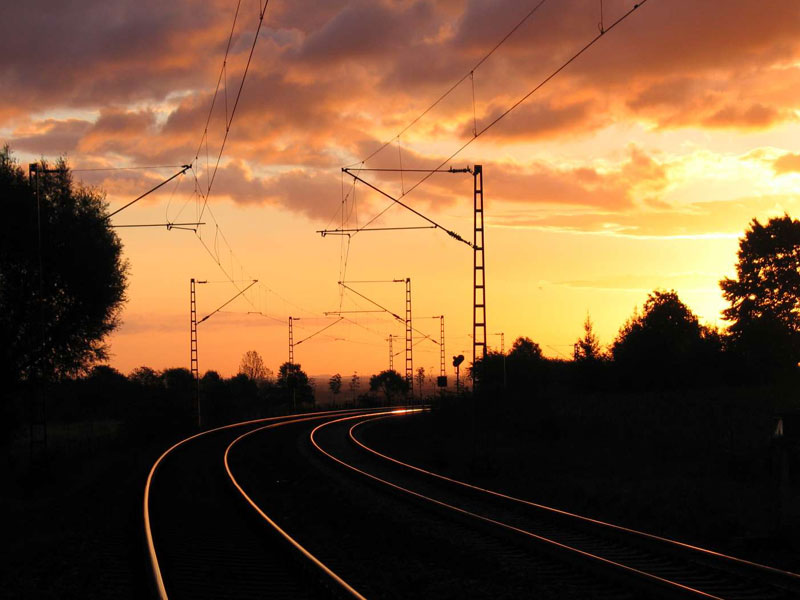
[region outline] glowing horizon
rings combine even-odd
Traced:
[[[447,359],[460,352],[471,358],[472,251],[438,230],[363,232],[351,238],[318,235],[317,229],[361,226],[390,202],[360,185],[355,192],[340,167],[362,161],[389,139],[393,142],[366,163],[370,167],[430,168],[440,163],[597,34],[598,2],[579,0],[545,4],[443,102],[397,139],[393,137],[463,75],[533,7],[512,1],[343,1],[269,6],[206,208],[195,192],[209,181],[255,32],[257,5],[245,0],[234,34],[224,80],[228,87],[216,100],[205,142],[200,144],[236,7],[219,0],[200,7],[184,1],[165,6],[87,1],[52,8],[46,21],[34,7],[14,6],[15,28],[5,43],[8,61],[0,70],[6,97],[0,101],[0,143],[8,143],[21,163],[64,155],[74,169],[193,163],[193,171],[114,218],[115,224],[206,221],[198,235],[183,230],[118,229],[132,271],[122,326],[110,337],[111,365],[125,373],[141,365],[161,369],[189,364],[189,279],[259,281],[253,290],[199,326],[199,368],[232,375],[245,351],[257,350],[274,372],[288,357],[288,316],[297,317],[296,342],[332,323],[324,311],[367,309],[364,299],[341,293],[336,281],[411,278],[414,325],[438,340],[438,322],[422,318],[445,314]],[[507,350],[518,335],[533,338],[548,356],[569,356],[588,313],[602,344],[607,344],[652,289],[674,289],[704,323],[722,325],[719,280],[733,273],[739,239],[752,218],[799,214],[800,54],[800,6],[789,0],[774,2],[768,12],[745,0],[727,2],[724,10],[689,0],[648,0],[613,31],[452,161],[452,166],[484,165],[488,344],[497,349],[503,331]],[[364,313],[296,346],[295,359],[309,375],[357,372],[364,377],[388,367],[388,335],[404,333],[389,315]],[[403,200],[467,239],[472,237],[472,177],[436,174]],[[179,170],[174,167],[151,170],[77,171],[74,178],[106,190],[111,208],[117,208]],[[201,318],[238,292],[231,282],[198,285],[198,311]],[[399,315],[405,310],[402,288],[372,284],[358,289]],[[423,175],[370,173],[368,179],[395,196],[410,188]],[[421,226],[426,223],[396,205],[372,225],[381,227]],[[438,346],[424,340],[415,347],[414,366],[438,372]],[[633,0],[605,0],[603,20],[607,25],[634,6]],[[46,55],[31,31],[51,40]]]

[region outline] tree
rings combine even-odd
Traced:
[[[313,391],[307,375],[302,369],[300,364],[292,363],[287,361],[280,366],[277,382],[278,389],[283,392],[284,400],[294,403],[298,401],[303,402],[313,401]]]
[[[574,358],[573,371],[576,381],[581,387],[589,389],[596,389],[604,386],[609,364],[608,356],[603,350],[593,330],[593,324],[588,314],[584,323],[584,335],[574,343]]]
[[[341,374],[337,373],[330,378],[329,382],[329,386],[332,393],[336,396],[341,392],[342,382],[342,378]]]
[[[265,365],[262,358],[258,352],[254,350],[250,350],[245,353],[241,360],[238,372],[245,375],[256,382],[262,383],[268,380],[268,370]]]
[[[420,398],[422,397],[423,393],[422,387],[425,380],[425,367],[418,367],[416,374],[416,378],[418,386]]]
[[[742,359],[743,364],[757,370],[789,369],[796,367],[800,358],[800,221],[785,216],[772,218],[764,225],[754,218],[739,245],[735,279],[727,278],[720,281],[723,296],[731,305],[722,311],[724,318],[732,323],[728,331],[732,350]]]
[[[391,404],[396,396],[401,395],[405,395],[408,391],[408,381],[395,370],[386,370],[374,375],[370,379],[370,390],[374,392],[381,391],[384,395],[387,404]]]
[[[593,330],[593,324],[588,314],[584,323],[584,336],[575,342],[574,353],[574,359],[578,362],[596,362],[604,357],[602,349]]]
[[[526,360],[538,360],[542,359],[542,352],[540,346],[527,337],[519,337],[514,342],[511,350],[508,355],[509,358],[525,361]]]
[[[144,388],[153,388],[161,386],[161,375],[155,370],[146,366],[141,366],[131,371],[128,378],[131,382],[135,383]]]
[[[74,184],[68,167],[63,159],[58,161],[53,172],[44,160],[36,165],[41,174],[30,182],[6,146],[0,152],[0,195],[3,205],[3,217],[0,222],[0,385],[13,384],[37,375],[49,379],[86,372],[92,364],[107,357],[106,337],[118,326],[120,312],[125,299],[127,263],[122,257],[122,245],[114,230],[109,227],[107,205],[101,192]]]
[[[354,404],[355,403],[355,399],[360,386],[360,378],[356,372],[354,372],[350,380],[349,386],[352,396]]]
[[[674,290],[668,292],[656,290],[649,294],[641,315],[636,312],[622,327],[611,348],[613,359],[623,378],[623,383],[647,387],[670,387],[701,382],[709,378],[709,370],[713,368],[721,351],[720,339],[716,330],[701,325],[698,318],[679,298]]]

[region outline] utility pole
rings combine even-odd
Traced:
[[[474,165],[473,169],[474,183],[474,227],[473,248],[474,258],[473,281],[473,368],[479,358],[483,359],[486,355],[486,314],[485,281],[484,232],[483,197],[483,182],[482,165]],[[473,392],[477,392],[478,380],[473,380]]]
[[[413,349],[412,326],[411,282],[410,278],[405,278],[406,290],[406,301],[405,324],[406,333],[405,346],[405,377],[410,387],[412,399],[413,397]]]
[[[33,183],[35,189],[37,230],[38,266],[38,301],[40,312],[40,345],[37,371],[36,375],[37,383],[31,407],[29,436],[30,440],[30,454],[31,466],[35,463],[44,464],[47,458],[47,406],[45,372],[46,335],[45,330],[45,309],[43,275],[43,254],[40,181],[40,173],[57,173],[59,169],[45,169],[38,163],[29,163],[29,184]]]
[[[196,280],[192,277],[190,280],[190,369],[195,381],[195,389],[194,394],[198,428],[202,427],[202,420],[199,390],[200,386],[198,354],[198,326],[243,294],[259,280],[253,280],[251,284],[247,286],[219,307],[201,319],[197,320],[196,289],[196,284],[206,284],[208,280]]]
[[[196,284],[206,284],[207,280],[197,280],[191,277],[190,282],[190,370],[195,383],[194,388],[194,402],[196,413],[198,429],[202,424],[202,420],[199,389],[200,387],[199,368],[198,351],[198,326],[196,296]]]
[[[196,293],[196,280],[193,278],[190,279],[190,370],[195,383],[194,394],[195,404],[197,415],[197,421],[198,429],[201,425],[201,415],[199,397],[199,374],[198,351],[197,326]]]
[[[393,336],[390,332],[388,339],[389,345],[389,370],[392,371],[394,370],[393,357],[394,359],[393,348]]]
[[[500,332],[492,334],[495,335],[500,336],[500,350],[501,354],[505,354],[504,347],[504,332]]]
[[[486,333],[485,265],[484,258],[484,217],[483,178],[482,165],[476,165],[472,168],[456,169],[451,167],[447,169],[420,169],[366,168],[362,165],[355,170],[348,167],[342,168],[342,172],[423,219],[433,228],[440,229],[454,239],[473,248],[473,366],[478,358],[484,358],[487,352]],[[413,171],[431,173],[472,173],[474,180],[473,196],[474,202],[474,234],[472,243],[465,239],[455,232],[443,226],[361,177],[361,174],[368,171],[393,172]],[[328,235],[350,235],[364,231],[377,231],[427,228],[425,227],[404,227],[380,228],[358,227],[354,229],[347,229],[343,227],[339,229],[317,231],[324,237]],[[410,319],[410,281],[407,281],[407,323]],[[410,352],[407,348],[407,376],[412,365],[409,361]],[[407,325],[407,344],[410,337],[410,330]]]
[[[295,317],[289,316],[289,363],[293,365],[294,363],[294,349],[293,326],[293,322],[300,319]]]
[[[439,317],[440,321],[440,378],[446,377],[445,350],[445,337],[444,318],[444,314]]]

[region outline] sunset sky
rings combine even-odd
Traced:
[[[209,280],[198,288],[198,316],[208,314],[256,278],[260,283],[199,326],[199,367],[233,375],[244,352],[255,348],[274,371],[288,358],[288,316],[297,317],[296,342],[335,321],[325,311],[370,309],[369,303],[337,286],[338,281],[412,278],[414,326],[439,338],[435,315],[445,314],[447,355],[471,354],[472,250],[438,230],[362,232],[352,237],[318,235],[317,229],[362,226],[391,203],[340,173],[344,165],[378,168],[436,167],[572,56],[635,4],[634,0],[603,0],[572,0],[546,0],[507,41],[432,110],[398,136],[418,115],[465,75],[541,1],[499,0],[274,0],[269,3],[210,193],[209,185],[258,25],[259,0],[242,0],[221,79],[221,69],[237,7],[236,0],[7,2],[0,10],[0,142],[9,144],[20,162],[66,156],[77,180],[104,189],[113,211],[191,163],[192,170],[113,218],[115,225],[204,221],[198,231],[152,228],[119,229],[131,271],[122,327],[110,338],[111,365],[126,373],[143,364],[157,369],[189,365],[189,279]],[[705,323],[724,326],[719,279],[733,274],[738,240],[752,218],[800,214],[800,3],[792,1],[649,0],[446,165],[485,167],[487,319],[491,347],[525,334],[540,344],[548,356],[568,355],[589,314],[603,345],[611,343],[623,323],[655,288],[674,289]],[[405,332],[389,315],[359,312],[296,347],[294,356],[308,374],[373,374],[388,367],[388,336]],[[438,173],[407,194],[402,201],[466,238],[472,238],[472,176]],[[404,287],[399,283],[352,285],[398,315],[404,311]],[[423,176],[363,172],[363,177],[397,197]],[[370,225],[374,227],[426,226],[425,222],[396,205]],[[438,371],[438,346],[425,340],[415,347],[414,365]],[[158,169],[80,170],[161,165]]]

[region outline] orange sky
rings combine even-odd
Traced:
[[[300,341],[331,322],[324,311],[370,309],[365,301],[340,290],[336,281],[411,278],[415,327],[438,337],[438,321],[420,318],[446,314],[446,355],[471,354],[472,251],[440,231],[363,232],[349,239],[314,233],[326,227],[357,227],[388,206],[388,201],[341,176],[342,165],[357,164],[392,139],[365,167],[426,168],[439,164],[596,35],[601,18],[598,0],[549,0],[440,104],[397,138],[397,133],[475,65],[537,2],[505,0],[270,2],[205,210],[203,202],[257,25],[258,0],[242,0],[220,89],[203,135],[237,3],[79,0],[41,10],[33,2],[4,6],[0,23],[3,62],[0,66],[0,141],[9,143],[21,161],[66,155],[74,168],[193,164],[192,171],[114,218],[116,224],[205,221],[199,232],[159,229],[119,229],[130,265],[130,285],[121,328],[110,338],[111,364],[126,373],[138,366],[188,366],[189,278],[210,280],[198,289],[199,316],[207,315],[255,277],[260,284],[199,326],[200,368],[233,374],[244,351],[256,349],[274,371],[288,356],[288,315],[299,317],[294,338]],[[723,303],[717,281],[733,272],[738,239],[752,217],[799,213],[800,153],[800,6],[795,0],[706,2],[693,0],[650,0],[452,161],[452,166],[485,165],[488,332],[504,332],[507,348],[517,335],[531,336],[550,356],[568,355],[588,313],[603,343],[610,343],[624,321],[653,288],[673,288],[706,323],[719,324]],[[373,373],[388,366],[388,334],[403,335],[403,327],[386,315],[363,313],[297,346],[296,359],[308,373]],[[472,235],[472,177],[436,174],[405,197],[403,201],[466,238]],[[156,170],[78,171],[75,177],[105,189],[112,209],[122,205],[178,170],[171,167]],[[400,315],[405,308],[402,284],[364,284],[355,288]],[[421,175],[387,176],[372,172],[363,176],[396,196],[411,187]],[[426,224],[396,205],[372,224],[378,228]],[[415,347],[415,366],[438,369],[438,346],[425,340]],[[603,0],[605,27],[636,4],[630,0]]]

